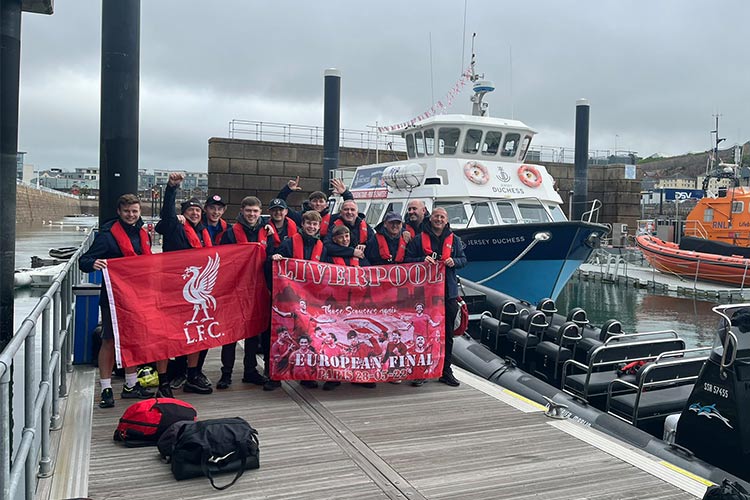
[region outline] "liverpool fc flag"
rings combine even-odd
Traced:
[[[131,366],[203,350],[257,335],[266,329],[269,323],[270,295],[264,278],[263,269],[266,254],[264,246],[256,242],[188,250],[143,256],[109,259],[104,274],[113,325],[116,361],[118,366]]]

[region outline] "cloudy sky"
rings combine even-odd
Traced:
[[[575,100],[585,96],[591,103],[591,149],[635,150],[642,156],[658,153],[675,154],[709,149],[714,114],[721,113],[720,130],[728,144],[750,140],[750,43],[746,31],[750,2],[743,0],[705,2],[694,0],[554,0],[515,2],[496,0],[403,0],[359,1],[143,0],[141,4],[140,167],[147,168],[206,170],[208,138],[228,136],[228,122],[233,119],[323,126],[323,70],[334,66],[342,72],[341,127],[354,129],[402,122],[420,114],[447,94],[469,61],[471,34],[475,32],[478,70],[494,81],[497,89],[489,98],[491,115],[518,118],[539,132],[534,145],[573,147]],[[23,15],[19,147],[36,168],[98,166],[101,0],[56,0],[54,16]],[[450,112],[469,112],[469,87],[455,101]]]

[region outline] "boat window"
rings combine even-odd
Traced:
[[[546,222],[550,221],[547,213],[541,205],[528,203],[524,204],[519,203],[519,210],[524,223]]]
[[[416,148],[417,156],[422,157],[424,156],[424,145],[422,133],[423,132],[419,131],[415,133],[415,144]]]
[[[389,203],[386,209],[386,213],[392,211],[401,214],[402,212],[403,207],[403,203],[401,202],[393,202]]]
[[[485,203],[478,203],[473,206],[473,219],[477,224],[484,225],[494,225],[494,220],[488,203],[484,202]]]
[[[740,201],[734,201],[732,204],[732,213],[742,213],[744,210],[744,202]]]
[[[436,202],[432,208],[442,207],[447,211],[449,223],[452,224],[467,224],[468,218],[463,203],[451,201],[446,202]]]
[[[521,147],[521,150],[519,156],[519,160],[524,161],[532,139],[532,137],[528,135],[526,135],[523,140]]]
[[[502,223],[508,224],[512,224],[517,223],[517,218],[512,205],[510,202],[496,202],[496,207],[500,217]]]
[[[372,202],[368,209],[366,213],[366,222],[371,225],[376,225],[379,221],[384,210],[385,206],[385,202]]]
[[[407,155],[409,158],[413,158],[417,155],[415,155],[415,150],[414,139],[413,134],[410,133],[405,136],[407,148]]]
[[[714,209],[712,208],[705,208],[703,216],[704,222],[712,222],[714,218]]]
[[[426,154],[430,156],[434,154],[434,145],[435,133],[434,129],[428,129],[424,131],[424,135]]]
[[[469,129],[467,132],[466,137],[464,142],[463,151],[465,153],[473,154],[478,152],[481,142],[482,134],[482,130],[476,129]]]
[[[552,215],[553,221],[558,222],[567,221],[567,218],[559,205],[552,205],[547,207]]]
[[[502,133],[498,131],[488,131],[485,137],[485,140],[482,146],[482,154],[485,155],[492,156],[496,155],[499,149],[502,135]]]
[[[520,134],[516,133],[510,133],[512,134],[507,134],[504,142],[502,151],[500,156],[511,157],[515,156],[519,146],[520,138]]]
[[[454,155],[456,152],[460,134],[460,129],[456,128],[440,128],[438,136],[438,153],[442,155]]]

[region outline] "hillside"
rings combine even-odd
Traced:
[[[709,155],[708,151],[700,153],[692,153],[678,156],[661,158],[649,158],[638,161],[638,164],[641,175],[646,178],[681,177],[696,177],[705,174]],[[723,162],[732,163],[734,160],[734,147],[719,151],[719,156]],[[743,153],[743,165],[750,166],[750,141],[742,145]]]

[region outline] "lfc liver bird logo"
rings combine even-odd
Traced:
[[[205,267],[188,266],[181,277],[188,280],[183,289],[183,296],[187,302],[194,304],[193,318],[183,324],[186,325],[199,322],[196,318],[201,310],[204,316],[201,321],[213,320],[209,313],[209,309],[216,309],[216,301],[212,294],[213,289],[216,283],[220,261],[218,254],[214,258],[208,257],[208,261]]]

